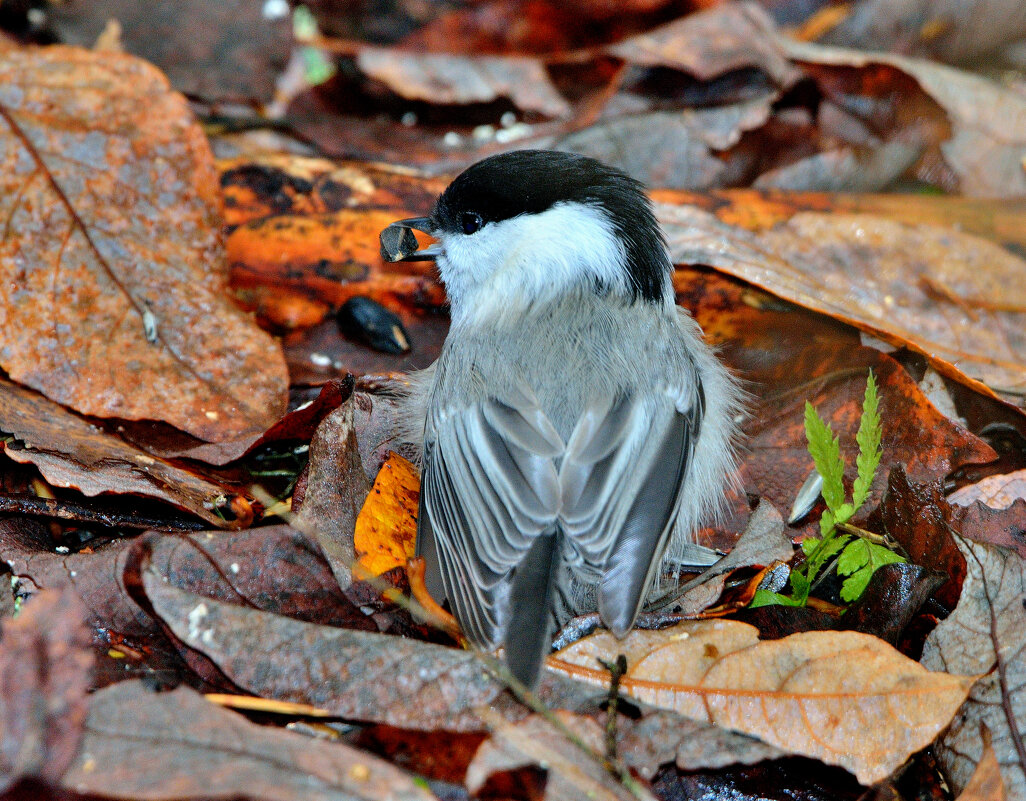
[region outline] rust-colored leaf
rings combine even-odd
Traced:
[[[754,389],[745,429],[747,449],[743,456],[742,476],[747,486],[781,509],[789,509],[813,465],[807,449],[802,411],[805,400],[811,401],[840,437],[843,454],[857,453],[855,440],[868,371],[872,368],[878,383],[883,424],[882,465],[873,484],[870,502],[857,515],[863,521],[885,489],[890,465],[904,465],[913,481],[924,482],[942,478],[962,464],[991,462],[996,453],[984,442],[945,417],[933,406],[900,363],[878,350],[861,346],[857,330],[834,320],[779,301],[730,278],[695,269],[677,269],[674,278],[679,303],[691,310],[711,342],[719,346],[722,359]],[[854,458],[847,458],[846,481],[855,480]],[[803,533],[819,530],[814,514],[803,525]],[[747,503],[733,526],[734,533],[745,525]]]
[[[150,65],[129,56],[54,47],[4,50],[0,56],[0,225],[0,281],[6,288],[0,303],[0,364],[13,379],[83,413],[103,417],[163,420],[202,439],[219,440],[259,434],[285,411],[287,375],[279,346],[227,300],[216,174],[209,148],[183,97],[171,91],[165,78]]]
[[[758,235],[725,225],[711,215],[693,207],[659,205],[659,215],[677,263],[712,265],[800,305],[835,316],[898,344],[907,345],[929,357],[940,373],[965,381],[964,374],[999,391],[1020,394],[1026,390],[1026,291],[1020,278],[1026,271],[1026,261],[985,240],[952,230],[925,225],[911,226],[863,215],[801,213]]]
[[[779,640],[759,641],[756,628],[733,621],[698,621],[648,634],[651,646],[645,654],[636,654],[622,683],[624,691],[642,700],[754,735],[781,748],[844,767],[866,784],[883,779],[945,728],[968,693],[977,677],[932,673],[873,636],[852,632],[802,632]],[[576,643],[549,660],[550,667],[561,667],[569,675],[603,686],[609,681],[606,672],[593,667],[596,654],[609,661],[624,647],[602,632],[594,644]]]
[[[405,566],[408,559],[413,556],[416,536],[416,522],[420,485],[419,475],[413,465],[394,452],[389,456],[378,475],[357,520],[354,540],[357,557],[356,570],[371,576],[377,576],[395,567]]]
[[[1026,727],[1026,609],[1022,603],[1026,593],[1026,561],[1014,552],[957,538],[958,546],[966,560],[968,570],[957,609],[930,634],[925,644],[922,661],[927,668],[986,674],[973,689],[970,697],[936,747],[949,779],[957,791],[965,787],[984,756],[983,739],[980,735],[981,722],[990,730],[995,753],[1010,801],[1026,800],[1026,749],[1023,744]]]
[[[35,464],[48,482],[57,487],[73,487],[90,496],[102,493],[131,493],[159,499],[177,505],[219,527],[241,526],[249,522],[243,518],[231,520],[227,512],[234,492],[129,444],[40,395],[0,378],[0,429],[16,437],[3,451],[8,458],[18,462]]]

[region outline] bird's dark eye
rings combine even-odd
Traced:
[[[474,233],[480,229],[484,223],[480,215],[473,212],[463,212],[461,215],[461,226],[464,234],[469,235]]]

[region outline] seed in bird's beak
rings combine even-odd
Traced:
[[[419,250],[419,245],[412,230],[419,230],[425,233],[430,233],[430,220],[426,218],[409,218],[392,223],[381,232],[379,236],[382,258],[390,262],[422,260],[434,260],[441,252],[440,246],[434,244]]]

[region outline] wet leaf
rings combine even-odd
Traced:
[[[90,496],[106,493],[131,493],[159,499],[183,508],[212,524],[223,527],[245,525],[245,519],[230,520],[228,506],[234,492],[129,444],[43,396],[0,378],[0,430],[17,437],[17,442],[8,445],[3,453],[13,461],[35,464],[50,484],[57,487],[73,487]]]
[[[166,74],[175,88],[186,94],[210,99],[271,101],[275,88],[275,80],[288,61],[291,35],[289,14],[270,17],[260,4],[234,0],[212,4],[197,0],[173,0],[156,4],[140,3],[135,0],[114,0],[98,5],[81,0],[75,0],[47,9],[62,42],[90,48],[109,20],[116,19],[120,26],[120,41],[126,51],[152,62]]]
[[[76,763],[64,777],[63,786],[78,793],[107,796],[115,786],[120,797],[133,798],[243,797],[273,801],[351,801],[355,799],[409,801],[434,798],[409,775],[378,758],[339,743],[322,742],[300,734],[256,724],[204,700],[197,692],[185,687],[156,695],[139,682],[130,680],[102,690],[90,698],[86,731]]]
[[[215,169],[208,145],[184,100],[151,65],[128,56],[53,46],[45,49],[9,49],[0,54],[0,141],[4,160],[0,175],[0,217],[7,233],[0,247],[0,280],[8,288],[0,305],[0,364],[11,378],[81,412],[100,417],[162,420],[205,440],[222,440],[260,433],[285,411],[287,377],[279,346],[227,300]]]
[[[1026,753],[1022,745],[1026,719],[1026,609],[1022,603],[1026,593],[1026,562],[1013,552],[959,538],[957,543],[967,563],[968,571],[957,608],[948,618],[940,623],[926,641],[922,661],[927,668],[985,674],[972,690],[968,700],[936,747],[942,764],[957,792],[967,785],[984,754],[979,724],[985,723],[992,735],[992,741],[1010,801],[1026,799]]]
[[[420,485],[419,474],[412,464],[394,452],[389,456],[378,475],[356,522],[354,541],[357,557],[357,569],[371,576],[378,576],[396,567],[405,567],[408,559],[413,556],[416,536],[416,523]]]
[[[706,264],[728,272],[791,301],[844,320],[898,344],[907,345],[928,357],[940,372],[956,379],[965,374],[999,391],[1017,394],[1026,393],[1026,338],[1026,297],[1017,278],[1026,270],[1026,262],[990,242],[958,232],[926,225],[909,226],[870,216],[802,213],[758,235],[725,225],[709,214],[692,207],[659,205],[659,214],[676,263]]]
[[[927,601],[947,579],[946,574],[918,565],[905,563],[885,565],[873,573],[868,585],[856,602],[849,607],[839,622],[838,629],[858,631],[876,636],[897,648],[904,630]]]
[[[926,566],[947,574],[947,579],[936,592],[937,599],[948,609],[953,609],[958,601],[966,571],[966,562],[955,541],[948,518],[948,506],[944,499],[939,482],[919,483],[910,480],[901,465],[893,467],[888,478],[887,489],[880,506],[880,517],[884,532],[898,542],[909,556],[912,563]]]
[[[541,61],[533,58],[508,56],[481,56],[471,57],[441,53],[420,53],[404,50],[364,47],[357,53],[356,64],[361,71],[384,84],[404,98],[446,105],[464,105],[474,103],[489,103],[501,97],[508,98],[521,110],[535,112],[554,118],[565,117],[570,113],[571,106],[557,91]]]
[[[24,777],[33,777],[55,784],[70,766],[78,750],[87,708],[87,693],[93,661],[87,631],[81,621],[82,608],[72,594],[50,591],[42,593],[26,605],[18,617],[3,620],[0,647],[0,731],[4,732],[0,745],[0,793]]]
[[[783,749],[844,767],[866,784],[883,779],[945,728],[966,696],[977,677],[932,673],[874,637],[853,632],[803,632],[780,640],[758,641],[756,628],[732,621],[716,621],[718,628],[697,629],[693,623],[662,630],[661,644],[631,664],[621,685],[626,693],[692,717],[751,734]],[[593,651],[582,668],[574,650],[584,647],[579,644],[569,649],[574,665],[564,665],[568,674],[598,684],[606,682],[602,672],[592,668]],[[604,659],[612,659],[619,650],[602,651]],[[565,658],[562,651],[549,664]],[[693,642],[692,631],[700,638]]]

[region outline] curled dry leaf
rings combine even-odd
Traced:
[[[7,288],[0,303],[0,366],[15,380],[81,412],[100,417],[163,420],[206,441],[258,435],[285,411],[287,375],[280,347],[228,301],[220,223],[217,175],[208,144],[182,96],[171,91],[165,78],[149,64],[128,56],[60,47],[3,50],[0,58],[0,220],[5,233],[0,249],[0,282]]]
[[[353,567],[356,556],[353,542],[360,508],[371,486],[362,466],[354,424],[355,399],[351,394],[341,406],[330,413],[318,427],[310,443],[310,456],[302,498],[294,495],[294,506],[298,506],[292,522],[295,527],[307,533],[320,544],[339,586],[345,589],[351,584]]]
[[[954,672],[986,674],[974,687],[968,700],[937,745],[938,756],[957,791],[966,786],[984,755],[980,727],[983,722],[991,732],[993,745],[1008,792],[1009,801],[1023,801],[1026,797],[1026,750],[1023,745],[1026,722],[1026,609],[1022,603],[1026,594],[1026,562],[1014,552],[958,538],[958,545],[966,560],[968,570],[957,609],[930,634],[925,644],[922,661],[926,667]]]
[[[550,659],[550,667],[560,667],[569,675],[603,686],[608,680],[606,672],[594,668],[596,654],[607,660],[628,649],[629,670],[622,682],[623,691],[644,701],[669,708],[687,716],[751,734],[781,748],[846,768],[866,785],[883,779],[945,728],[968,693],[976,677],[932,673],[873,636],[852,632],[807,631],[778,640],[758,641],[758,629],[735,621],[694,621],[649,634],[649,651],[630,644],[633,633],[621,644],[606,634],[591,635],[598,641],[577,643]]]
[[[88,630],[82,625],[82,607],[70,592],[45,591],[28,603],[18,617],[4,619],[0,644],[0,744],[0,793],[23,777],[35,777],[55,784],[70,766],[78,749],[86,714],[92,659]]]
[[[356,521],[354,541],[357,556],[356,569],[367,575],[378,576],[395,567],[405,566],[408,559],[414,555],[420,482],[418,473],[413,465],[398,454],[392,453],[382,467]]]
[[[99,691],[90,700],[86,731],[77,759],[62,781],[65,788],[81,794],[108,796],[114,786],[121,798],[250,798],[271,801],[349,801],[430,801],[434,796],[403,771],[374,756],[339,743],[319,741],[300,734],[257,724],[208,702],[186,686],[164,693],[152,693],[139,681],[127,681]]]
[[[676,263],[710,265],[808,308],[828,314],[903,346],[907,345],[929,357],[939,372],[964,382],[966,375],[996,390],[1019,395],[1026,393],[1026,287],[1020,279],[1026,271],[1026,262],[997,245],[971,235],[927,225],[907,225],[867,215],[801,213],[761,233],[752,233],[727,225],[696,207],[659,204],[657,210]]]
[[[125,442],[43,396],[0,378],[0,429],[19,439],[22,447],[8,446],[4,451],[6,456],[18,462],[35,464],[49,483],[57,487],[72,487],[90,496],[106,493],[131,493],[159,499],[180,506],[217,527],[242,526],[246,520],[228,520],[220,510],[227,508],[233,492]]]
[[[357,54],[356,65],[367,75],[380,81],[402,97],[444,105],[461,105],[492,102],[501,97],[509,98],[521,111],[534,112],[555,118],[566,117],[571,111],[570,104],[560,94],[552,82],[542,61],[536,58],[512,56],[467,56],[438,53],[422,53],[387,48],[365,47]]]

